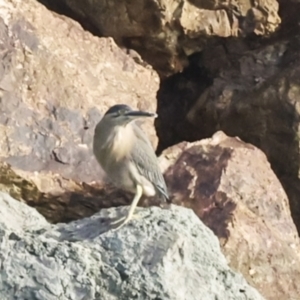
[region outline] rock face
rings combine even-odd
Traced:
[[[213,234],[190,210],[173,206],[168,211],[157,208],[140,209],[139,213],[142,218],[131,223],[118,231],[101,232],[101,218],[112,217],[125,212],[122,208],[105,210],[91,218],[81,220],[73,223],[50,226],[35,210],[13,199],[5,193],[0,193],[0,247],[1,257],[0,280],[1,300],[18,299],[47,300],[54,299],[150,299],[195,300],[200,298],[204,300],[220,299],[237,300],[241,299],[258,300],[263,298],[256,290],[248,285],[242,276],[230,270],[223,255],[221,254],[217,238]],[[12,223],[12,218],[18,222]]]
[[[299,163],[299,118],[300,106],[299,97],[300,83],[299,78],[300,72],[299,56],[294,49],[300,49],[300,44],[298,38],[291,41],[280,42],[247,54],[239,59],[239,69],[242,75],[242,80],[231,70],[223,73],[223,78],[215,79],[213,84],[199,97],[186,116],[195,127],[201,128],[201,116],[203,111],[207,112],[205,119],[210,118],[211,129],[215,127],[223,130],[231,136],[237,136],[246,141],[253,144],[263,150],[288,193],[294,219],[299,232],[300,227],[299,218],[300,214],[299,191],[294,188],[300,184],[299,176],[300,172]],[[293,43],[294,51],[290,50]]]
[[[290,214],[288,199],[279,181],[274,174],[264,154],[252,145],[246,144],[238,139],[227,137],[223,132],[218,132],[210,139],[192,143],[183,143],[166,150],[161,163],[167,170],[165,174],[172,202],[192,209],[200,218],[219,238],[223,252],[232,268],[242,273],[251,285],[255,286],[267,299],[296,299],[300,293],[300,289],[298,283],[300,279],[300,248],[298,235]]]
[[[159,83],[157,74],[150,66],[137,64],[132,57],[119,48],[111,38],[98,38],[83,30],[78,23],[49,11],[44,6],[33,0],[22,2],[14,0],[12,1],[2,1],[0,5],[0,39],[1,43],[0,84],[0,160],[11,165],[12,170],[27,181],[31,180],[36,186],[29,197],[24,199],[32,204],[40,195],[34,194],[36,190],[48,197],[48,202],[52,202],[52,213],[48,205],[46,216],[54,221],[61,221],[60,213],[55,214],[59,217],[54,220],[53,208],[66,205],[79,198],[84,194],[88,196],[89,192],[80,182],[90,183],[97,180],[99,184],[103,181],[103,173],[93,157],[91,143],[95,125],[109,106],[118,103],[125,103],[137,108],[156,112],[155,98]],[[157,140],[153,125],[147,121],[143,126],[155,146]],[[102,185],[98,191],[99,195],[103,194]],[[86,209],[80,203],[81,211]],[[34,205],[42,206],[40,201]],[[67,194],[71,191],[72,195]]]
[[[221,42],[212,41],[202,53],[192,58],[193,67],[186,69],[186,73],[175,76],[164,81],[158,95],[159,101],[159,111],[160,119],[156,121],[160,140],[158,148],[158,153],[167,147],[183,140],[194,141],[209,137],[219,129],[231,136],[237,136],[261,149],[266,155],[283,186],[288,194],[293,218],[299,233],[300,227],[300,193],[298,187],[300,183],[299,152],[299,95],[300,84],[299,80],[300,68],[299,60],[300,40],[298,35],[292,36],[293,31],[300,28],[295,23],[293,27],[283,27],[283,32],[278,32],[278,36],[265,41],[233,40],[228,39]],[[300,7],[296,5],[293,9],[299,11]],[[294,28],[290,33],[288,28]]]
[[[148,0],[125,1],[111,2],[86,0],[82,1],[70,0],[56,1],[42,0],[41,2],[46,4],[53,9],[59,9],[64,12],[72,11],[73,15],[78,19],[88,23],[103,36],[110,36],[120,43],[138,51],[146,61],[150,62],[161,75],[167,75],[183,69],[188,63],[188,56],[203,49],[207,40],[212,37],[226,37],[247,36],[254,33],[258,35],[268,35],[276,29],[280,23],[280,19],[278,15],[278,3],[274,0],[252,2],[248,1],[211,1],[189,0],[174,1],[164,0],[160,1]]]
[[[184,140],[192,141],[206,137],[221,129],[231,135],[236,135],[262,149],[266,156],[255,147],[218,132],[212,139],[192,144],[184,143],[167,150],[161,158],[173,202],[191,209],[217,236],[230,267],[238,271],[269,300],[299,299],[300,262],[299,241],[290,214],[287,196],[267,162],[266,155],[289,195],[292,213],[299,230],[299,104],[299,18],[297,1],[280,1],[283,24],[280,30],[267,39],[258,39],[270,35],[279,25],[278,4],[275,0],[259,1],[143,1],[40,1],[72,12],[74,17],[101,35],[115,38],[98,38],[85,31],[75,22],[51,12],[36,1],[5,0],[0,3],[0,189],[37,208],[47,220],[55,223],[89,216],[102,208],[127,204],[131,199],[107,183],[91,152],[91,143],[94,127],[107,107],[116,103],[125,103],[138,108],[154,111],[159,79],[155,71],[145,63],[134,49],[164,77],[186,68],[184,72],[161,81],[158,96],[159,118],[156,123],[160,136],[158,152],[175,143]],[[156,208],[139,210],[145,218],[132,222],[118,232],[105,232],[105,218],[125,211],[121,209],[103,210],[92,218],[68,224],[51,225],[35,211],[0,194],[0,295],[9,299],[117,299],[263,299],[240,275],[230,270],[220,250],[217,239],[190,210],[172,207],[169,211]],[[157,138],[151,123],[143,125],[155,146]],[[144,206],[158,204],[146,199]],[[129,48],[122,50],[115,43]]]
[[[155,96],[158,86],[158,77],[151,67],[145,68],[135,63],[133,59],[116,46],[111,38],[97,38],[86,32],[75,22],[54,14],[35,1],[21,2],[17,1],[4,1],[0,8],[1,70],[0,74],[1,102],[0,108],[1,116],[1,157],[15,167],[28,171],[49,171],[59,173],[66,177],[80,181],[89,181],[97,179],[95,164],[89,149],[95,124],[110,105],[117,103],[127,103],[135,107],[155,111]],[[155,134],[153,129],[149,132],[153,137],[153,143]]]

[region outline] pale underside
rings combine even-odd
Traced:
[[[100,164],[114,184],[119,187],[136,194],[137,183],[142,187],[144,195],[152,197],[157,194],[164,198],[168,198],[167,191],[164,179],[159,168],[158,161],[151,144],[144,136],[144,134],[136,124],[133,123],[113,129],[109,134],[106,142],[100,145],[99,140],[104,140],[99,138],[94,140],[94,152],[97,159]],[[97,135],[103,134],[104,130],[101,133],[96,131]]]

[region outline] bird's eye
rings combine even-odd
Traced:
[[[118,115],[123,115],[128,111],[125,109],[120,109],[118,113],[120,114]]]
[[[119,115],[119,111],[114,113],[110,116],[113,118],[115,118],[119,117],[120,113]]]
[[[112,115],[113,118],[116,118],[120,116],[124,115],[125,111],[124,113],[124,110],[121,109],[119,110]]]

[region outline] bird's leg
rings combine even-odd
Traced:
[[[136,193],[130,206],[128,213],[126,217],[123,217],[116,222],[114,222],[114,224],[117,223],[117,226],[113,229],[119,229],[127,223],[133,218],[133,214],[136,207],[139,201],[142,196],[143,190],[142,186],[138,184],[136,188]]]

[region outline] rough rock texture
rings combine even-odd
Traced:
[[[223,129],[233,135],[237,135],[256,144],[258,140],[262,142],[267,138],[277,140],[280,128],[287,117],[289,107],[292,115],[293,110],[289,99],[284,97],[288,95],[289,84],[285,89],[280,82],[286,75],[290,76],[285,81],[290,82],[289,78],[296,78],[296,74],[288,71],[297,70],[298,55],[290,47],[297,47],[297,37],[293,41],[281,40],[277,42],[266,41],[264,46],[257,48],[260,43],[228,39],[220,43],[212,41],[202,53],[191,58],[193,65],[184,74],[169,78],[163,82],[158,95],[161,107],[159,124],[166,130],[160,130],[161,136],[160,150],[171,145],[178,137],[190,140],[209,136],[218,129]],[[177,109],[177,120],[172,117],[173,101]],[[267,135],[267,130],[272,131],[272,135]],[[284,114],[279,123],[280,113]],[[270,149],[275,147],[271,144]],[[270,144],[265,140],[266,145]]]
[[[164,76],[186,68],[182,74],[177,74],[161,82],[158,98],[159,119],[155,122],[160,134],[158,152],[180,140],[194,140],[209,136],[219,129],[262,148],[289,194],[293,218],[300,220],[299,181],[299,108],[297,95],[299,91],[299,5],[294,1],[280,1],[280,14],[283,21],[281,29],[266,39],[279,25],[278,4],[275,0],[261,1],[113,1],[47,1],[73,10],[73,16],[101,35],[114,37],[117,43],[127,46],[127,50],[120,50],[111,38],[95,38],[70,19],[54,14],[33,0],[3,0],[0,4],[0,157],[1,189],[37,208],[51,222],[67,221],[90,215],[101,208],[128,203],[131,199],[104,182],[103,176],[91,153],[91,139],[94,126],[109,105],[120,101],[142,109],[155,110],[155,96],[159,82],[157,74],[141,60],[135,49]],[[37,214],[27,217],[32,210],[3,196],[7,207],[0,210],[0,281],[0,294],[20,292],[24,299],[58,299],[63,292],[70,299],[99,298],[120,299],[115,291],[124,293],[125,298],[176,299],[179,289],[185,299],[207,299],[201,293],[209,294],[208,299],[246,299],[259,299],[258,294],[233,272],[229,270],[213,236],[192,213],[180,208],[141,210],[146,219],[134,221],[119,232],[101,233],[106,223],[102,220],[109,212],[104,210],[99,216],[67,225],[51,226]],[[239,271],[269,300],[299,299],[299,241],[291,219],[286,195],[263,155],[258,149],[218,133],[213,139],[190,145],[185,143],[168,150],[162,160],[173,202],[193,209],[218,237],[231,267]],[[149,122],[145,127],[155,146],[156,136]],[[111,209],[110,214],[114,216],[123,209]],[[87,233],[94,234],[94,240],[86,240]],[[147,200],[140,205],[154,204]]]
[[[300,71],[300,39],[299,35],[290,36],[300,27],[294,24],[292,32],[287,32],[287,28],[283,28],[283,32],[272,39],[263,41],[256,39],[251,41],[226,39],[221,42],[212,41],[202,53],[191,58],[192,66],[184,73],[165,80],[162,84],[158,95],[159,101],[158,109],[160,118],[156,124],[158,129],[160,141],[158,148],[158,153],[167,147],[182,140],[192,141],[210,137],[216,130],[221,130],[231,136],[237,136],[263,150],[288,194],[293,218],[300,232],[300,194],[298,186],[300,185],[299,128],[299,97],[300,83],[299,79]]]
[[[0,163],[0,189],[8,193],[12,196],[34,207],[49,221],[53,223],[70,221],[76,219],[89,216],[103,208],[129,204],[133,196],[126,195],[124,192],[117,190],[110,184],[100,180],[99,183],[91,185],[70,180],[65,179],[56,174],[51,177],[61,185],[62,192],[56,194],[41,192],[34,181],[26,179],[28,177],[28,172],[14,172],[12,167],[5,163]],[[49,174],[40,173],[36,175],[36,180],[44,180],[49,183]]]
[[[207,1],[194,0],[190,1],[186,0],[176,1],[164,0],[156,1],[152,0],[118,1],[96,1],[86,0],[82,1],[72,0],[40,0],[51,8],[70,14],[70,9],[73,14],[72,16],[96,29],[98,33],[104,36],[112,36],[118,42],[138,51],[146,61],[150,62],[161,75],[166,75],[183,69],[188,63],[188,56],[203,49],[207,40],[212,37],[247,36],[254,33],[258,35],[268,35],[276,29],[280,23],[280,19],[278,15],[278,4],[277,0],[247,1],[242,0],[232,1],[205,0]]]
[[[96,180],[101,183],[103,175],[91,152],[91,143],[95,124],[99,121],[103,112],[111,105],[117,103],[125,103],[134,107],[151,111],[156,111],[155,97],[159,82],[157,73],[149,66],[136,63],[134,59],[119,48],[111,38],[98,38],[83,30],[78,23],[49,11],[41,4],[33,0],[23,1],[13,0],[0,2],[0,134],[0,161],[9,163],[14,171],[22,178],[33,181],[40,192],[55,197],[64,194],[60,199],[52,201],[52,205],[65,205],[77,197],[66,195],[69,191],[83,193],[88,198],[89,190],[79,183],[82,181],[88,183]],[[146,121],[143,127],[147,132],[155,146],[157,139],[152,122]],[[27,202],[39,197],[39,195],[31,195]],[[99,194],[104,193],[100,187]]]
[[[172,202],[192,209],[209,228],[218,236],[224,253],[231,267],[243,274],[250,284],[256,287],[269,300],[289,299],[298,299],[300,292],[299,282],[300,278],[300,245],[296,229],[290,215],[288,199],[279,181],[271,169],[265,155],[258,149],[235,138],[228,137],[222,132],[217,132],[212,138],[193,143],[183,143],[168,149],[161,158],[161,164],[167,170],[165,174]]]
[[[101,233],[101,220],[125,212],[123,208],[104,210],[91,218],[81,220],[73,223],[50,226],[35,210],[13,199],[1,191],[0,196],[0,267],[0,291],[2,300],[25,299],[37,300],[64,299],[114,299],[118,300],[137,299],[150,299],[195,300],[200,298],[204,300],[226,299],[231,300],[255,300],[264,299],[254,288],[250,287],[242,276],[232,271],[227,265],[226,260],[221,253],[218,241],[211,231],[189,210],[173,206],[168,211],[157,208],[145,209],[138,211],[143,218],[132,222],[117,232],[113,231]]]

